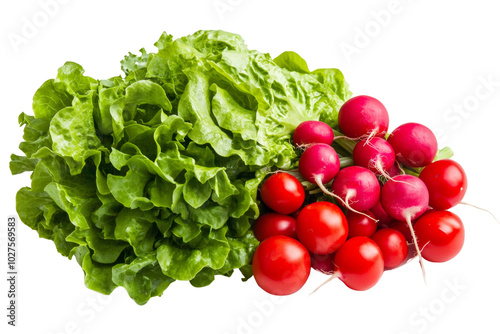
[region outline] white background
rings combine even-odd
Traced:
[[[80,63],[91,77],[106,78],[120,74],[120,60],[129,51],[136,52],[142,47],[155,52],[154,43],[164,30],[177,38],[202,29],[222,29],[241,34],[251,48],[277,56],[283,51],[293,50],[307,60],[309,68],[336,67],[342,70],[355,95],[366,94],[379,98],[386,106],[391,116],[391,131],[399,124],[410,121],[422,122],[438,134],[441,146],[450,145],[469,176],[469,188],[465,201],[490,209],[499,217],[498,138],[500,119],[500,26],[498,1],[489,0],[465,1],[400,0],[328,1],[211,0],[201,1],[130,1],[24,0],[3,2],[0,6],[0,77],[2,202],[0,220],[15,213],[15,192],[30,181],[27,175],[11,177],[8,168],[9,154],[21,152],[17,149],[22,133],[17,126],[17,116],[22,111],[30,113],[33,93],[46,79],[55,77],[58,67],[68,60]],[[500,226],[487,213],[460,205],[452,210],[464,220],[467,241],[460,255],[445,264],[427,264],[428,283],[424,285],[417,261],[385,274],[377,286],[366,292],[349,291],[338,279],[311,296],[307,295],[326,278],[315,271],[300,293],[276,301],[259,289],[253,279],[243,284],[236,273],[232,278],[219,278],[209,287],[197,289],[184,282],[176,282],[159,298],[153,298],[146,306],[137,306],[121,288],[105,299],[84,286],[82,272],[75,260],[69,261],[58,254],[53,244],[23,225],[19,233],[18,328],[6,326],[6,281],[2,278],[0,286],[1,332],[54,334],[99,333],[330,333],[499,333],[500,303],[498,245]],[[0,265],[3,278],[6,274],[5,223],[1,227]],[[12,43],[12,38],[23,38],[21,44]],[[35,30],[26,28],[30,23],[39,25]],[[50,1],[58,6],[43,6]]]

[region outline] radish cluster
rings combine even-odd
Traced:
[[[353,290],[367,290],[378,282],[384,271],[397,268],[417,256],[425,278],[424,261],[445,262],[459,254],[464,242],[464,226],[459,217],[448,210],[461,202],[467,189],[467,179],[463,168],[455,161],[439,156],[436,138],[430,129],[418,123],[405,123],[388,134],[389,120],[388,112],[381,102],[370,96],[357,96],[347,101],[339,110],[338,127],[334,128],[320,121],[308,121],[299,125],[294,132],[293,141],[301,155],[298,164],[300,175],[293,172],[281,171],[270,176],[263,183],[260,190],[261,200],[269,210],[256,221],[254,228],[256,236],[261,242],[254,255],[252,266],[257,284],[270,294],[285,295],[294,293],[304,285],[312,268],[329,275],[329,280],[338,278]]]

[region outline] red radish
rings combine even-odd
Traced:
[[[406,240],[404,235],[400,232],[394,229],[390,228],[384,228],[379,230],[372,236],[372,240],[376,242],[382,252],[384,260],[384,265],[385,269],[393,269],[399,266],[404,263],[407,257],[408,253],[408,248]]]
[[[446,210],[460,203],[465,195],[467,188],[467,179],[464,169],[456,162],[449,159],[444,159],[433,162],[425,167],[420,174],[420,178],[426,185],[429,191],[429,205],[433,208],[439,210]]]
[[[378,221],[378,225],[380,226],[384,226],[388,227],[391,222],[395,220],[389,215],[387,213],[383,208],[379,201],[377,201],[377,203],[369,210],[374,216]]]
[[[271,212],[264,214],[258,218],[255,224],[254,229],[254,233],[256,238],[260,241],[262,241],[270,237],[278,235],[282,235],[297,239],[296,231],[296,220],[292,217],[285,215]]]
[[[254,254],[252,262],[252,267],[254,276],[257,283],[262,289],[271,294],[278,295],[289,295],[299,290],[305,283],[310,274],[311,264],[309,254],[304,246],[297,240],[284,236],[275,236],[267,239],[260,243]]]
[[[310,204],[302,209],[297,219],[296,228],[296,232],[299,240],[310,252],[321,255],[333,253],[344,243],[347,238],[348,232],[348,224],[344,214],[339,207],[334,204],[329,202],[322,201]]]
[[[349,226],[348,231],[348,239],[356,236],[363,236],[370,237],[376,232],[377,228],[377,224],[375,216],[368,210],[361,212],[364,214],[360,214],[352,211],[348,211],[345,215]]]
[[[332,192],[343,200],[343,204],[349,209],[356,212],[368,210],[376,204],[379,199],[380,193],[380,186],[377,178],[374,173],[365,168],[357,166],[351,166],[343,169],[338,173],[332,184]]]
[[[403,221],[399,221],[395,220],[389,226],[389,227],[398,231],[403,234],[408,244],[413,244],[413,240],[412,235],[407,223]]]
[[[311,260],[311,264],[312,268],[322,273],[327,274],[333,274],[335,269],[334,262],[335,253],[328,254],[324,255],[320,255],[312,253],[310,253]]]
[[[345,136],[353,138],[373,137],[377,136],[382,137],[386,134],[389,124],[389,118],[387,110],[381,102],[373,97],[361,95],[352,98],[345,102],[340,109],[338,117],[339,126]]]
[[[407,243],[408,251],[408,253],[407,257],[403,263],[404,264],[415,258],[417,255],[416,248],[414,244],[412,243]]]
[[[260,193],[262,201],[270,208],[275,211],[282,214],[289,214],[299,209],[302,205],[305,199],[305,192],[301,183],[293,176],[287,173],[275,173],[265,180],[261,187]]]
[[[353,152],[353,156],[354,164],[368,169],[378,175],[383,175],[387,177],[388,175],[386,171],[395,164],[395,153],[391,145],[384,139],[377,137],[362,140],[355,145]]]
[[[431,130],[425,126],[418,123],[406,123],[396,128],[388,138],[388,142],[393,148],[395,152],[397,161],[398,161],[409,167],[423,167],[431,163],[435,157],[438,149],[437,139]]]
[[[422,249],[421,253],[426,260],[434,262],[444,262],[450,260],[458,254],[462,248],[465,236],[463,223],[457,215],[448,211],[435,211],[426,214],[416,221],[414,227],[414,231],[418,238],[418,246]]]
[[[456,162],[450,159],[442,159],[434,162],[426,166],[421,172],[419,177],[426,185],[429,191],[429,202],[430,206],[438,210],[446,210],[451,208],[458,204],[470,206],[482,211],[489,213],[496,221],[500,223],[496,216],[490,211],[472,204],[461,202],[466,193],[468,184],[465,172],[461,166]]]
[[[360,236],[348,240],[337,252],[335,256],[334,263],[338,270],[340,279],[351,289],[361,291],[367,290],[374,286],[379,280],[383,274],[384,266],[383,256],[381,251],[377,244],[369,238]]]
[[[399,175],[401,174],[401,170],[397,163],[397,161],[395,164],[390,167],[386,170],[388,176],[390,176],[387,178],[392,178],[397,175]]]
[[[295,219],[297,219],[298,216],[302,208],[302,207],[297,210],[289,214],[289,215]]]
[[[335,271],[333,275],[313,292],[317,291],[320,287],[337,277],[347,286],[351,289],[361,291],[368,290],[376,284],[382,276],[384,269],[384,262],[382,252],[378,245],[371,239],[363,236],[359,236],[347,240],[336,253],[334,259]]]
[[[339,158],[335,150],[330,146],[326,144],[315,144],[307,148],[303,153],[299,161],[299,170],[302,175],[307,181],[321,185],[330,182],[340,170],[340,163]]]
[[[311,120],[300,123],[295,130],[293,134],[293,141],[296,146],[307,145],[309,144],[322,143],[329,145],[333,144],[334,134],[332,128],[327,124],[323,122]]]
[[[439,211],[435,209],[430,207],[430,205],[427,209],[420,217],[424,217],[423,216],[428,214],[432,212]],[[413,224],[414,226],[414,221]]]
[[[428,209],[429,199],[429,193],[424,183],[417,177],[410,175],[399,175],[388,181],[382,188],[380,196],[380,202],[385,211],[392,217],[397,220],[407,221],[409,219],[410,221],[419,217]]]
[[[388,214],[397,220],[405,221],[408,226],[419,257],[419,261],[425,281],[425,272],[422,258],[420,250],[418,246],[412,224],[412,220],[416,219],[422,215],[427,209],[429,202],[429,193],[424,183],[417,177],[410,175],[399,175],[387,181],[381,190],[380,201],[383,207]]]

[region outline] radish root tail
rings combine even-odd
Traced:
[[[372,220],[376,223],[378,223],[378,220],[362,212],[358,211],[354,209],[349,205],[349,201],[352,196],[351,197],[352,192],[350,191],[349,190],[344,201],[343,202],[343,203],[349,210],[359,214],[367,217]]]
[[[420,248],[418,244],[416,236],[409,216],[406,217],[406,222],[410,230],[413,242],[419,259],[419,263],[422,271],[422,275],[425,283],[427,284],[426,279],[426,275],[423,261],[423,257],[422,257]]]
[[[377,129],[373,129],[367,137],[366,139],[367,143],[369,143],[371,139],[375,137],[376,136],[378,132]]]
[[[402,174],[402,175],[406,175],[406,173],[404,169],[402,168],[400,163],[396,160],[395,162],[398,168]]]
[[[378,223],[378,220],[362,212],[352,209],[348,203],[348,196],[346,196],[346,200],[344,200],[339,196],[335,194],[332,192],[328,191],[322,182],[322,181],[319,176],[316,176],[315,179],[316,183],[321,190],[326,194],[331,196],[335,198],[341,202],[343,206],[344,206],[350,210],[359,214],[367,217],[372,220],[373,220]]]
[[[500,222],[497,218],[492,212],[488,210],[477,206],[469,203],[464,202],[460,202],[460,204],[461,204],[472,207],[477,209],[488,213],[494,218],[497,223],[500,223]]]
[[[344,135],[345,136],[338,136],[334,137],[334,141],[338,139],[343,139],[353,141],[358,141],[366,139],[368,141],[372,138],[376,136],[378,132],[375,128],[373,131],[368,134],[365,134],[361,136],[354,138],[349,137]]]
[[[296,146],[297,149],[303,151],[304,151],[308,148],[314,145],[315,144],[300,144]]]
[[[395,182],[399,182],[397,181],[395,181],[387,172],[383,167],[383,165],[381,159],[378,159],[374,164],[374,168],[376,169],[378,173],[388,180],[391,180]]]
[[[339,271],[335,271],[327,280],[320,285],[314,290],[308,295],[310,295],[314,294],[316,292],[322,287],[331,281],[338,277],[340,277],[340,275]]]
[[[353,138],[345,136],[335,136],[334,139],[334,141],[338,139],[342,139],[352,141],[358,141],[362,139],[363,139],[364,136],[359,137],[355,138]]]
[[[383,168],[381,159],[380,159],[376,161],[374,165],[374,168],[376,168],[377,172],[388,180],[390,180],[394,182],[403,183],[415,188],[418,186],[408,182],[402,181],[397,180],[390,176],[384,168]],[[404,171],[401,167],[397,161],[396,162],[398,165],[399,170],[403,172],[402,176],[403,175],[405,175]]]

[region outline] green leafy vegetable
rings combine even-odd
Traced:
[[[273,60],[269,55],[248,49],[239,35],[221,31],[201,31],[176,40],[164,33],[156,44],[158,53],[128,54],[121,62],[124,75],[100,81],[86,76],[80,65],[68,61],[58,70],[56,78],[45,81],[32,98],[34,117],[21,113],[18,123],[24,127],[24,140],[19,146],[24,155],[12,155],[10,165],[12,173],[32,172],[32,186],[20,189],[17,195],[17,210],[22,221],[44,238],[51,239],[60,253],[70,258],[75,257],[84,271],[86,286],[107,295],[121,285],[138,304],[145,304],[152,296],[159,296],[174,280],[188,280],[196,287],[207,286],[218,275],[229,276],[238,268],[247,280],[251,275],[251,258],[258,244],[251,229],[252,221],[259,216],[258,187],[268,172],[280,168],[289,169],[297,166],[297,153],[290,142],[291,132],[304,120],[322,120],[335,127],[338,109],[351,94],[341,72],[335,69],[309,70],[305,61],[295,53],[287,51]]]

